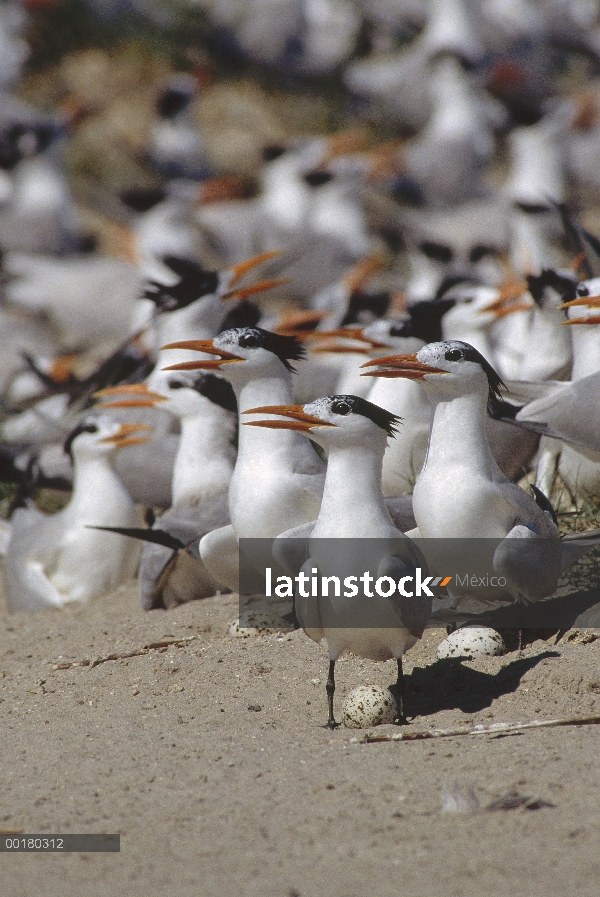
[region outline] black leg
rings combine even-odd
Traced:
[[[405,723],[406,719],[404,713],[404,702],[406,691],[406,685],[403,672],[402,659],[401,657],[397,659],[397,666],[398,670],[396,686],[395,685],[397,706],[398,719],[400,723]]]
[[[335,661],[330,659],[328,677],[326,685],[326,690],[328,702],[328,708],[329,714],[327,726],[328,728],[332,729],[336,728],[337,724],[334,718],[334,706],[333,702],[335,689],[335,678],[334,674],[335,668]]]

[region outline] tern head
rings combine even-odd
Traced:
[[[258,328],[235,328],[222,332],[212,340],[195,340],[172,343],[162,348],[169,349],[179,348],[206,353],[217,357],[213,359],[172,365],[163,370],[170,371],[212,371],[216,369],[230,382],[244,382],[254,377],[275,375],[283,369],[292,372],[296,372],[291,362],[303,359],[305,351],[301,343],[296,337],[278,334]]]
[[[459,284],[445,292],[445,298],[454,299],[455,303],[444,317],[444,330],[450,334],[453,330],[458,333],[474,329],[480,331],[488,330],[498,319],[517,312],[530,312],[534,307],[533,301],[527,294],[527,286],[525,282],[498,288],[474,284]]]
[[[69,435],[63,446],[65,452],[73,459],[111,454],[116,450],[127,446],[141,444],[150,441],[146,436],[136,435],[151,430],[149,426],[138,424],[124,424],[107,415],[101,414],[87,415]]]
[[[94,395],[104,400],[102,408],[156,407],[169,412],[180,418],[193,417],[212,410],[210,406],[218,406],[230,412],[237,413],[237,405],[234,392],[229,382],[217,374],[188,371],[173,372],[165,371],[157,371],[152,375],[150,384],[126,384],[101,390]]]
[[[263,280],[250,286],[242,287],[238,286],[239,281],[256,267],[280,255],[279,251],[271,251],[255,256],[221,271],[208,270],[195,261],[175,256],[164,256],[163,262],[179,280],[170,285],[150,280],[143,295],[156,305],[159,312],[167,312],[179,310],[201,299],[243,300],[253,295],[273,288],[288,280],[283,278]]]
[[[560,307],[567,310],[568,319],[562,323],[569,325],[577,325],[596,324],[600,323],[600,278],[594,278],[579,283],[576,289],[576,298],[564,303]]]
[[[423,384],[432,397],[449,398],[476,392],[488,392],[488,412],[494,413],[501,402],[500,390],[505,384],[490,363],[470,344],[456,340],[447,340],[428,344],[413,354],[382,357],[366,363],[363,367],[377,367],[377,370],[364,372],[366,376],[375,376],[389,378],[402,378],[416,380]]]
[[[304,405],[272,406],[264,406],[244,411],[247,415],[268,414],[279,418],[244,421],[246,425],[275,429],[288,429],[303,432],[314,441],[328,449],[335,447],[347,447],[355,445],[376,445],[380,439],[385,444],[388,436],[395,436],[401,418],[362,398],[352,395],[336,395],[319,398]]]

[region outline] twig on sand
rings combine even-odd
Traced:
[[[95,659],[85,659],[65,662],[61,662],[52,664],[52,670],[64,670],[76,667],[87,667],[92,668],[109,661],[114,661],[132,658],[132,657],[145,655],[149,653],[153,650],[158,650],[174,646],[181,647],[190,642],[198,639],[200,636],[191,636],[187,637],[174,639],[165,639],[142,646],[129,652],[119,653],[114,653]]]
[[[570,717],[546,720],[533,720],[524,722],[506,723],[494,723],[487,726],[480,724],[470,727],[464,727],[393,733],[384,733],[368,732],[359,740],[366,743],[401,741],[409,741],[459,736],[486,735],[502,735],[516,733],[530,729],[569,726],[600,725],[600,716],[587,716],[585,717]]]

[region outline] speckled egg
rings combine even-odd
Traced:
[[[263,635],[276,631],[281,631],[282,627],[285,628],[283,622],[279,617],[262,612],[254,611],[245,612],[242,617],[231,622],[229,626],[229,635],[233,637],[242,638],[246,639]]]
[[[492,628],[484,627],[464,627],[456,630],[445,638],[437,647],[436,659],[457,658],[471,658],[487,656],[497,656],[502,655],[507,651],[504,642],[500,634]]]
[[[389,723],[394,723],[397,715],[397,707],[395,699],[389,690],[373,686],[358,686],[347,695],[342,708],[344,726],[351,728],[364,728]]]

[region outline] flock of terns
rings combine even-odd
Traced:
[[[236,4],[204,4],[221,29],[256,61],[315,75],[344,62],[346,86],[356,95],[384,105],[390,118],[416,130],[415,137],[372,147],[361,129],[266,146],[253,196],[240,197],[234,177],[214,179],[191,110],[202,98],[189,74],[175,74],[159,91],[146,157],[164,187],[129,191],[120,260],[86,248],[61,156],[73,122],[35,110],[15,96],[22,66],[24,13],[16,3],[0,6],[0,44],[16,50],[0,56],[0,214],[3,419],[0,476],[13,485],[11,514],[0,530],[6,598],[10,611],[34,611],[101,596],[137,574],[142,608],[166,608],[239,587],[239,539],[273,539],[273,561],[290,573],[336,573],[324,540],[380,539],[389,548],[371,561],[374,573],[397,582],[452,569],[448,543],[457,538],[494,540],[488,567],[503,579],[503,589],[449,584],[440,604],[459,610],[462,602],[536,602],[554,595],[561,572],[600,541],[598,531],[561,537],[551,499],[557,476],[573,502],[600,498],[600,243],[566,204],[571,183],[592,192],[600,158],[600,87],[560,97],[552,88],[555,71],[542,52],[599,54],[598,19],[581,3],[370,2],[363,7],[375,35],[371,56],[347,61],[340,44],[357,30],[322,25],[358,15],[358,3],[322,0],[296,28],[282,15],[276,41],[257,1],[254,20],[220,21]],[[392,595],[357,599],[295,595],[294,615],[311,639],[328,642],[329,726],[333,726],[334,663],[346,650],[374,660],[398,660],[398,715],[404,718],[402,655],[420,639],[433,611],[431,594],[399,590]],[[34,506],[33,491],[45,485],[71,490],[64,509],[49,516]],[[393,35],[418,25],[419,34],[407,48],[393,49]],[[220,256],[220,265],[209,264],[202,248]],[[517,485],[527,470],[535,486]]]

